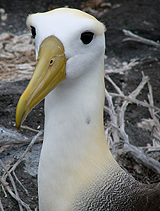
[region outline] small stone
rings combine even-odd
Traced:
[[[6,23],[4,22],[1,23],[2,26],[6,26]]]
[[[137,165],[134,166],[134,171],[135,169],[136,173],[140,175],[143,174],[142,171],[141,167],[137,164]]]
[[[1,19],[2,21],[6,21],[8,16],[7,14],[3,14],[2,16],[1,14]]]
[[[1,34],[0,35],[0,41],[3,40],[9,40],[10,38],[10,34],[5,32]]]
[[[0,13],[3,14],[5,13],[5,9],[4,8],[0,8]]]

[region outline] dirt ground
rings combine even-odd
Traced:
[[[129,62],[133,59],[137,59],[138,64],[123,74],[115,73],[108,74],[113,80],[122,90],[126,94],[132,92],[138,85],[142,79],[142,70],[146,76],[149,76],[151,85],[153,90],[154,102],[155,106],[160,107],[160,48],[132,41],[122,42],[125,37],[121,29],[126,29],[143,37],[156,41],[160,40],[160,0],[110,0],[108,7],[102,8],[91,4],[98,19],[104,23],[105,23],[107,29],[106,34],[106,53],[107,57],[104,64],[108,65],[115,66],[124,62]],[[59,7],[67,5],[74,8],[84,9],[85,4],[82,8],[82,1],[69,1],[65,0],[53,1],[29,1],[31,0],[23,1],[18,0],[12,1],[1,0],[0,7],[5,9],[5,13],[8,15],[6,20],[0,22],[0,33],[5,32],[10,32],[16,34],[26,33],[27,31],[25,24],[25,20],[28,14],[38,12],[46,11],[51,8]],[[15,124],[15,116],[16,106],[19,98],[29,81],[25,79],[24,80],[8,82],[0,81],[0,126],[16,131]],[[130,139],[130,143],[137,146],[146,146],[147,143],[152,144],[153,137],[151,132],[137,127],[137,123],[140,122],[143,118],[150,119],[150,114],[147,108],[130,103],[125,114],[125,128]],[[16,182],[17,187],[19,191],[20,196],[30,207],[33,211],[38,206],[37,185],[37,176],[31,176],[28,172],[24,170],[25,162],[24,160],[16,170],[16,175],[28,191],[29,195],[25,193],[20,185]],[[160,176],[141,165],[140,166],[140,172],[134,167],[138,165],[128,154],[124,157],[120,158],[119,163],[123,168],[125,168],[138,180],[145,183],[151,183],[160,181]],[[43,129],[44,119],[43,106],[43,102],[41,102],[26,119],[25,124],[26,125],[34,129]],[[17,203],[8,193],[6,198],[3,191],[4,190],[0,189],[0,197],[5,211],[10,210],[19,210]],[[147,100],[148,88],[146,85],[137,99],[144,101]],[[33,137],[36,133],[29,130],[22,129],[21,133],[28,137]],[[1,159],[10,154],[13,147],[11,147],[1,153],[0,158]],[[113,86],[106,80],[106,87],[108,91],[114,92]],[[16,162],[17,158],[16,152],[18,151],[18,147],[14,147],[15,153],[13,163]],[[105,113],[105,123],[108,117]],[[160,161],[160,157],[157,158],[155,153],[156,159]],[[25,150],[27,146],[23,146]]]

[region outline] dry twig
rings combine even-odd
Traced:
[[[128,101],[131,103],[136,103],[134,104],[140,105],[144,107],[151,108],[159,112],[160,112],[160,108],[157,107],[153,105],[151,105],[146,102],[141,101],[133,98],[131,98],[127,96],[122,95],[115,93],[113,93],[109,92],[109,94],[113,97],[118,97]]]
[[[4,211],[3,204],[2,206],[1,197],[0,200],[0,207],[1,211]]]
[[[23,188],[28,195],[28,192],[24,187],[17,177],[14,171],[16,168],[20,163],[23,159],[27,153],[31,148],[34,144],[40,135],[42,135],[43,132],[41,130],[36,136],[35,135],[25,151],[18,160],[9,171],[3,163],[1,159],[0,161],[0,165],[1,164],[6,173],[6,175],[4,175],[4,176],[0,178],[0,180],[3,186],[14,199],[18,202],[20,211],[24,211],[23,210],[22,206],[25,207],[26,210],[31,211],[31,210],[28,204],[27,204],[20,199],[15,183],[13,178],[11,174],[12,171],[15,178]],[[13,193],[13,192],[6,181],[7,176],[9,177],[15,193]]]
[[[27,211],[32,211],[29,206],[29,205],[24,202],[18,197],[16,196],[18,195],[14,194],[10,187],[8,186],[8,182],[7,184],[3,178],[0,178],[0,180],[2,184],[6,189],[11,196],[19,203],[24,207],[25,207]]]
[[[5,149],[2,149],[13,145],[17,145],[24,144],[22,145],[28,144],[30,143],[32,139],[25,136],[12,130],[10,130],[1,126],[0,127],[0,147],[1,145],[0,151],[2,151]],[[36,138],[36,143],[41,142],[42,142],[42,137],[38,136],[37,140]],[[28,127],[25,129],[29,129]],[[34,132],[36,132],[35,130]]]
[[[10,172],[14,171],[16,168],[21,162],[25,156],[34,144],[39,136],[43,133],[43,131],[39,131],[39,133],[33,137],[32,141],[30,143],[25,151],[13,166],[9,171]]]
[[[122,30],[125,35],[130,37],[126,38],[124,38],[123,41],[131,41],[129,40],[138,42],[143,43],[148,45],[152,45],[156,47],[160,47],[160,44],[152,40],[144,38],[135,34],[128,30],[124,29]]]
[[[121,152],[123,154],[129,153],[135,160],[147,167],[151,169],[155,172],[159,174],[160,174],[160,163],[156,160],[150,157],[141,149],[137,147],[130,144],[129,142],[129,138],[126,132],[125,133],[124,115],[127,107],[129,103],[133,102],[147,107],[152,111],[152,115],[155,120],[155,113],[153,109],[160,111],[160,109],[154,106],[153,101],[153,97],[151,94],[151,87],[149,87],[150,91],[150,104],[135,99],[148,81],[150,79],[144,75],[142,72],[142,80],[138,86],[133,92],[128,95],[130,96],[125,96],[118,86],[114,83],[110,77],[108,75],[106,78],[113,86],[117,91],[120,94],[108,93],[107,89],[106,91],[105,89],[105,94],[108,101],[108,107],[104,105],[104,109],[108,112],[110,116],[111,122],[106,130],[106,136],[109,146],[112,150],[113,155],[117,158],[118,151],[118,147],[121,146],[122,149]],[[122,106],[117,108],[117,110],[113,105],[112,96],[116,97],[115,96],[123,98]],[[119,141],[120,139],[121,137],[121,141]],[[112,136],[113,138],[110,137]]]
[[[25,203],[22,202],[19,196],[15,183],[12,176],[4,164],[0,158],[0,163],[7,174],[7,175],[10,179],[12,185],[15,193],[15,195],[17,199],[20,211],[23,211],[22,204],[25,206],[26,206]]]
[[[30,130],[31,131],[39,133],[38,132],[40,131],[27,126],[23,126],[22,124],[21,128],[23,129]]]
[[[110,65],[106,68],[105,68],[104,72],[105,70],[105,74],[114,73],[120,73],[128,71],[138,64],[139,64],[139,61],[137,59],[136,57],[136,59],[132,59],[129,63],[125,62],[119,64],[117,61],[118,65],[117,63],[118,66],[113,67],[113,64],[111,67]],[[107,74],[106,77],[108,77]]]
[[[149,156],[142,150],[137,147],[130,144],[126,144],[125,142],[123,149],[123,154],[126,154],[127,153],[133,157],[137,162],[142,164],[148,168],[153,170],[155,172],[159,174],[160,174],[160,163],[156,160],[153,158]]]
[[[23,185],[16,175],[14,170],[13,173],[13,174],[16,180],[24,190],[27,195],[29,195],[28,191]]]

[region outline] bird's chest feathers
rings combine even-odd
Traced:
[[[83,110],[83,104],[81,108],[79,107],[74,107],[74,110],[71,106],[67,106],[67,101],[63,109],[63,104],[59,104],[56,111],[50,112],[50,116],[46,116],[47,120],[45,126],[45,134],[43,146],[41,154],[39,172],[39,191],[41,192],[48,193],[48,198],[49,198],[60,206],[61,204],[63,208],[70,205],[67,205],[80,189],[84,185],[91,182],[96,176],[96,172],[106,167],[106,150],[108,150],[106,141],[104,141],[104,136],[103,127],[101,119],[102,114],[98,112],[97,117],[92,113],[92,109],[88,110]],[[95,122],[94,118],[98,118]],[[49,118],[52,116],[53,118]]]
[[[71,129],[73,130],[72,136],[66,132],[64,136],[61,136],[61,134],[55,132],[54,134],[58,139],[54,141],[54,137],[50,137],[53,141],[53,142],[44,143],[41,156],[39,172],[39,179],[40,177],[39,186],[39,190],[48,195],[48,200],[51,199],[48,203],[50,207],[54,206],[52,210],[56,210],[56,205],[58,210],[70,210],[69,208],[72,204],[79,192],[85,187],[89,186],[89,184],[93,182],[98,175],[96,173],[103,171],[104,168],[107,168],[106,163],[106,152],[107,148],[105,144],[102,147],[93,142],[93,137],[91,133],[88,135],[91,135],[90,140],[87,133],[87,137],[84,134],[81,130],[81,135],[75,133],[76,127]],[[62,137],[62,139],[59,138]]]

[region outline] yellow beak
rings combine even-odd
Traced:
[[[32,109],[48,94],[61,82],[65,79],[66,72],[65,71],[66,62],[66,58],[64,54],[64,49],[63,45],[60,41],[59,39],[54,36],[48,36],[42,43],[40,47],[36,66],[34,72],[30,81],[27,87],[22,95],[19,100],[16,111],[16,126],[18,130],[19,130],[23,122]]]

